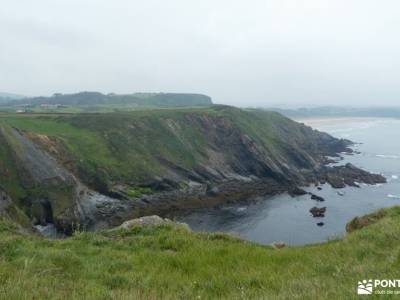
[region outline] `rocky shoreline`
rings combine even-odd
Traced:
[[[75,227],[66,220],[62,223],[55,223],[57,230],[62,233],[68,235],[76,229],[94,231],[112,228],[119,225],[128,220],[149,215],[156,215],[171,218],[197,208],[211,208],[227,204],[240,203],[247,204],[260,198],[264,199],[279,194],[287,192],[293,197],[308,194],[302,187],[328,183],[334,188],[339,189],[349,186],[359,187],[359,183],[372,184],[385,183],[386,179],[382,175],[369,173],[351,164],[340,166],[328,166],[324,165],[317,172],[304,172],[302,180],[294,181],[279,182],[273,178],[243,177],[212,184],[208,183],[191,182],[183,189],[170,189],[135,198],[128,197],[125,193],[114,190],[112,197],[93,191],[80,184],[79,201],[72,215],[78,216]],[[321,202],[326,199],[314,194],[310,194],[311,199]],[[311,212],[314,217],[324,217],[325,211],[320,214]],[[319,226],[323,226],[323,222],[319,222]]]
[[[349,186],[358,186],[359,183],[372,184],[386,183],[386,179],[382,175],[370,173],[358,168],[351,164],[345,164],[347,165],[334,167],[323,167],[316,177],[311,176],[309,182],[301,182],[282,184],[270,179],[253,179],[245,181],[232,180],[218,185],[210,186],[206,184],[193,184],[191,188],[186,190],[173,190],[145,196],[133,200],[125,197],[122,201],[126,207],[122,208],[114,204],[121,203],[121,200],[114,199],[110,202],[97,205],[98,210],[95,219],[93,224],[87,227],[91,230],[95,230],[113,227],[119,225],[125,220],[153,214],[165,217],[172,217],[183,213],[186,211],[197,208],[209,208],[227,204],[240,203],[249,203],[258,199],[287,192],[294,197],[301,195],[309,194],[300,187],[316,184],[316,185],[328,183],[334,188],[340,189]],[[321,202],[326,199],[314,194],[310,194],[311,199]],[[322,213],[319,217],[324,217]]]

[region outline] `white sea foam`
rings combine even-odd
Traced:
[[[398,195],[388,194],[387,197],[389,198],[393,198],[400,199],[400,195]]]
[[[395,180],[397,180],[399,178],[398,175],[392,175],[391,178]]]

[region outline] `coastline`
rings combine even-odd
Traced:
[[[94,229],[98,229],[111,228],[119,225],[123,221],[148,215],[156,214],[162,217],[173,218],[186,213],[194,209],[218,207],[220,205],[225,205],[238,203],[247,204],[258,201],[259,197],[266,198],[285,193],[287,193],[292,197],[305,195],[309,195],[311,199],[318,201],[324,201],[324,199],[312,193],[308,193],[303,189],[313,185],[317,187],[327,183],[334,189],[339,189],[347,187],[359,187],[359,183],[371,185],[386,183],[386,179],[382,176],[364,171],[350,164],[330,167],[324,165],[314,174],[310,173],[304,177],[304,181],[300,182],[287,182],[285,185],[269,178],[260,178],[256,180],[245,181],[235,180],[215,185],[212,188],[206,184],[200,185],[190,191],[186,191],[176,190],[168,192],[163,192],[141,198],[141,202],[136,201],[130,202],[132,206],[120,213],[114,213],[111,219],[114,220],[103,228],[99,227],[94,224]],[[102,227],[107,224],[101,223]]]

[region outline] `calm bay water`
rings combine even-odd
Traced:
[[[226,232],[235,234],[245,239],[264,244],[269,244],[276,241],[281,241],[291,245],[297,245],[321,242],[342,237],[345,233],[345,225],[353,218],[373,211],[379,208],[400,205],[400,120],[386,119],[317,119],[301,120],[305,123],[319,130],[327,132],[338,138],[346,138],[359,143],[354,148],[362,153],[357,155],[345,155],[342,163],[350,162],[357,166],[369,171],[383,174],[388,180],[387,184],[371,186],[363,185],[359,188],[348,187],[344,189],[334,189],[327,185],[322,186],[322,191],[313,186],[305,189],[325,198],[325,202],[320,203],[310,199],[309,195],[293,198],[286,194],[264,199],[248,205],[233,205],[212,209],[202,209],[196,210],[187,215],[178,217],[177,221],[186,222],[194,231]],[[308,210],[314,206],[321,207],[326,205],[327,211],[324,218],[313,218]],[[317,226],[317,222],[324,222],[324,226]]]

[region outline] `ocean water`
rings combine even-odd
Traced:
[[[327,132],[338,138],[346,138],[358,143],[354,148],[362,153],[355,155],[343,155],[343,160],[340,164],[349,162],[359,167],[372,172],[383,174],[389,180],[387,184],[369,186],[364,184],[359,188],[349,187],[342,189],[333,189],[327,184],[322,186],[322,191],[313,186],[305,189],[325,198],[325,202],[317,202],[308,195],[293,198],[286,194],[260,200],[248,205],[232,205],[211,209],[203,209],[195,210],[186,215],[177,217],[177,221],[186,222],[194,231],[225,232],[230,233],[245,239],[268,245],[273,242],[283,242],[290,245],[299,245],[322,242],[343,237],[345,233],[345,225],[356,216],[360,216],[380,208],[400,205],[400,120],[388,119],[375,119],[358,118],[354,119],[310,119],[301,121],[319,130]],[[320,207],[327,206],[325,218],[313,218],[308,210],[314,206]],[[317,226],[319,222],[324,222],[324,226]]]

